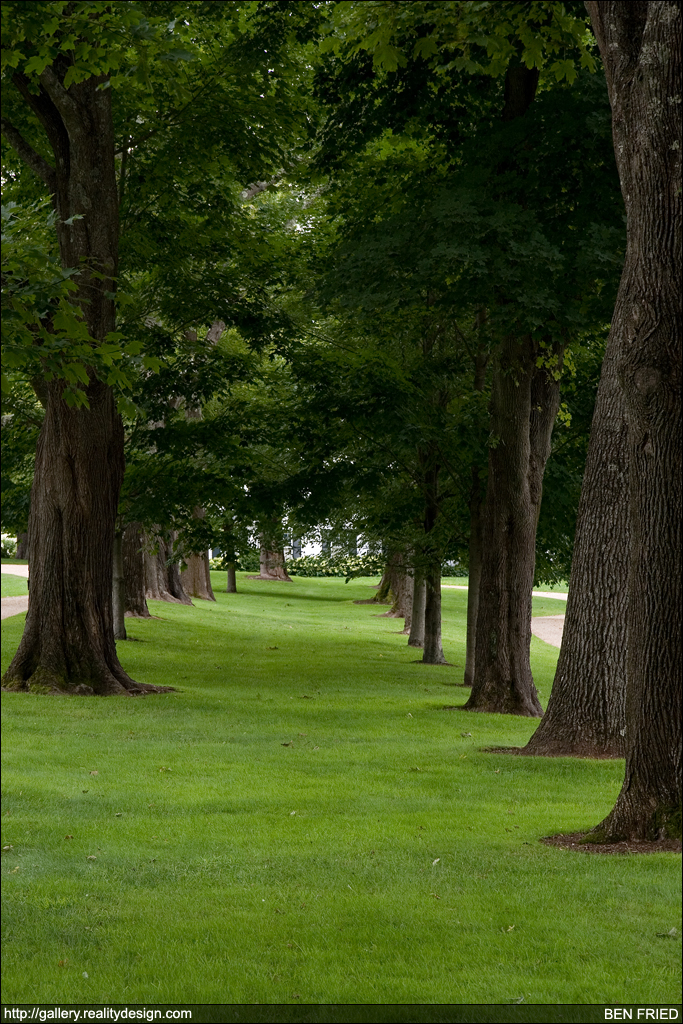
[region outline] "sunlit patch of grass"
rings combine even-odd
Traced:
[[[678,858],[671,854],[601,857],[545,847],[539,837],[593,826],[609,810],[620,787],[623,762],[519,758],[482,752],[485,746],[522,746],[536,727],[532,720],[443,709],[463,702],[465,591],[444,590],[444,647],[452,667],[425,667],[381,607],[352,604],[372,593],[363,581],[300,578],[289,584],[239,580],[240,594],[225,595],[225,574],[213,573],[217,604],[152,605],[158,620],[126,620],[133,642],[119,644],[119,656],[134,679],[176,686],[176,693],[129,700],[5,695],[3,838],[4,944],[3,999],[14,1002],[430,1002],[665,1003],[678,998],[680,942],[666,936],[679,920]],[[558,651],[533,638],[531,658],[542,701],[547,701]],[[3,621],[3,666],[17,647],[22,616]],[[559,614],[563,604],[548,598],[546,614]]]

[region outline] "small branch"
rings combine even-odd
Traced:
[[[12,147],[33,172],[45,182],[52,194],[56,193],[57,183],[55,169],[26,141],[18,130],[6,119],[2,117],[2,133]]]

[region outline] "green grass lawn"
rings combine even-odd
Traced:
[[[518,758],[481,752],[488,745],[523,745],[535,727],[535,721],[443,709],[462,704],[466,593],[444,590],[444,646],[452,667],[423,666],[394,621],[355,601],[373,593],[363,581],[300,578],[289,584],[239,580],[240,594],[225,595],[225,573],[213,573],[218,602],[185,606],[150,603],[159,619],[127,621],[133,641],[118,644],[122,663],[140,681],[174,685],[179,692],[134,699],[93,699],[4,694],[4,780],[3,827],[4,951],[3,1000],[8,1002],[463,1003],[667,1003],[680,998],[680,939],[663,937],[679,924],[679,866],[677,855],[603,856],[545,847],[539,837],[595,825],[610,809],[620,788],[623,762]],[[533,637],[532,664],[544,703],[547,698],[558,651]],[[3,668],[19,642],[24,615],[3,621]],[[535,600],[536,614],[559,614],[561,602]]]
[[[10,574],[0,573],[1,591],[1,597],[19,596],[28,594],[28,587],[26,578]]]

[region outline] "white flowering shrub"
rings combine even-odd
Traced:
[[[288,573],[292,576],[311,577],[342,577],[348,580],[357,577],[374,577],[382,574],[385,564],[385,558],[378,554],[367,554],[365,555],[330,555],[304,556],[300,558],[287,560],[286,565]]]

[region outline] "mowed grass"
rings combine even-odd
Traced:
[[[28,583],[27,579],[19,576],[15,576],[11,574],[0,573],[1,593],[1,597],[20,596],[28,594]]]
[[[298,579],[291,584],[238,580],[240,594],[226,595],[224,573],[213,573],[218,602],[186,607],[153,602],[154,620],[128,620],[132,641],[118,644],[122,664],[140,681],[174,685],[178,692],[135,699],[90,699],[4,694],[4,786],[2,870],[5,893],[3,999],[8,1002],[461,1003],[667,1003],[680,998],[680,942],[666,935],[679,924],[679,856],[600,856],[545,847],[539,837],[593,826],[609,811],[620,788],[623,762],[519,758],[482,752],[487,745],[524,745],[536,722],[443,709],[462,704],[466,592],[444,589],[444,647],[453,667],[423,666],[398,632],[402,622],[377,616],[383,609],[352,602],[373,595],[366,580]],[[547,698],[558,651],[533,638],[531,660],[544,703]],[[3,622],[3,667],[17,648],[24,615]],[[553,599],[536,601],[536,614],[558,614],[564,606]]]

